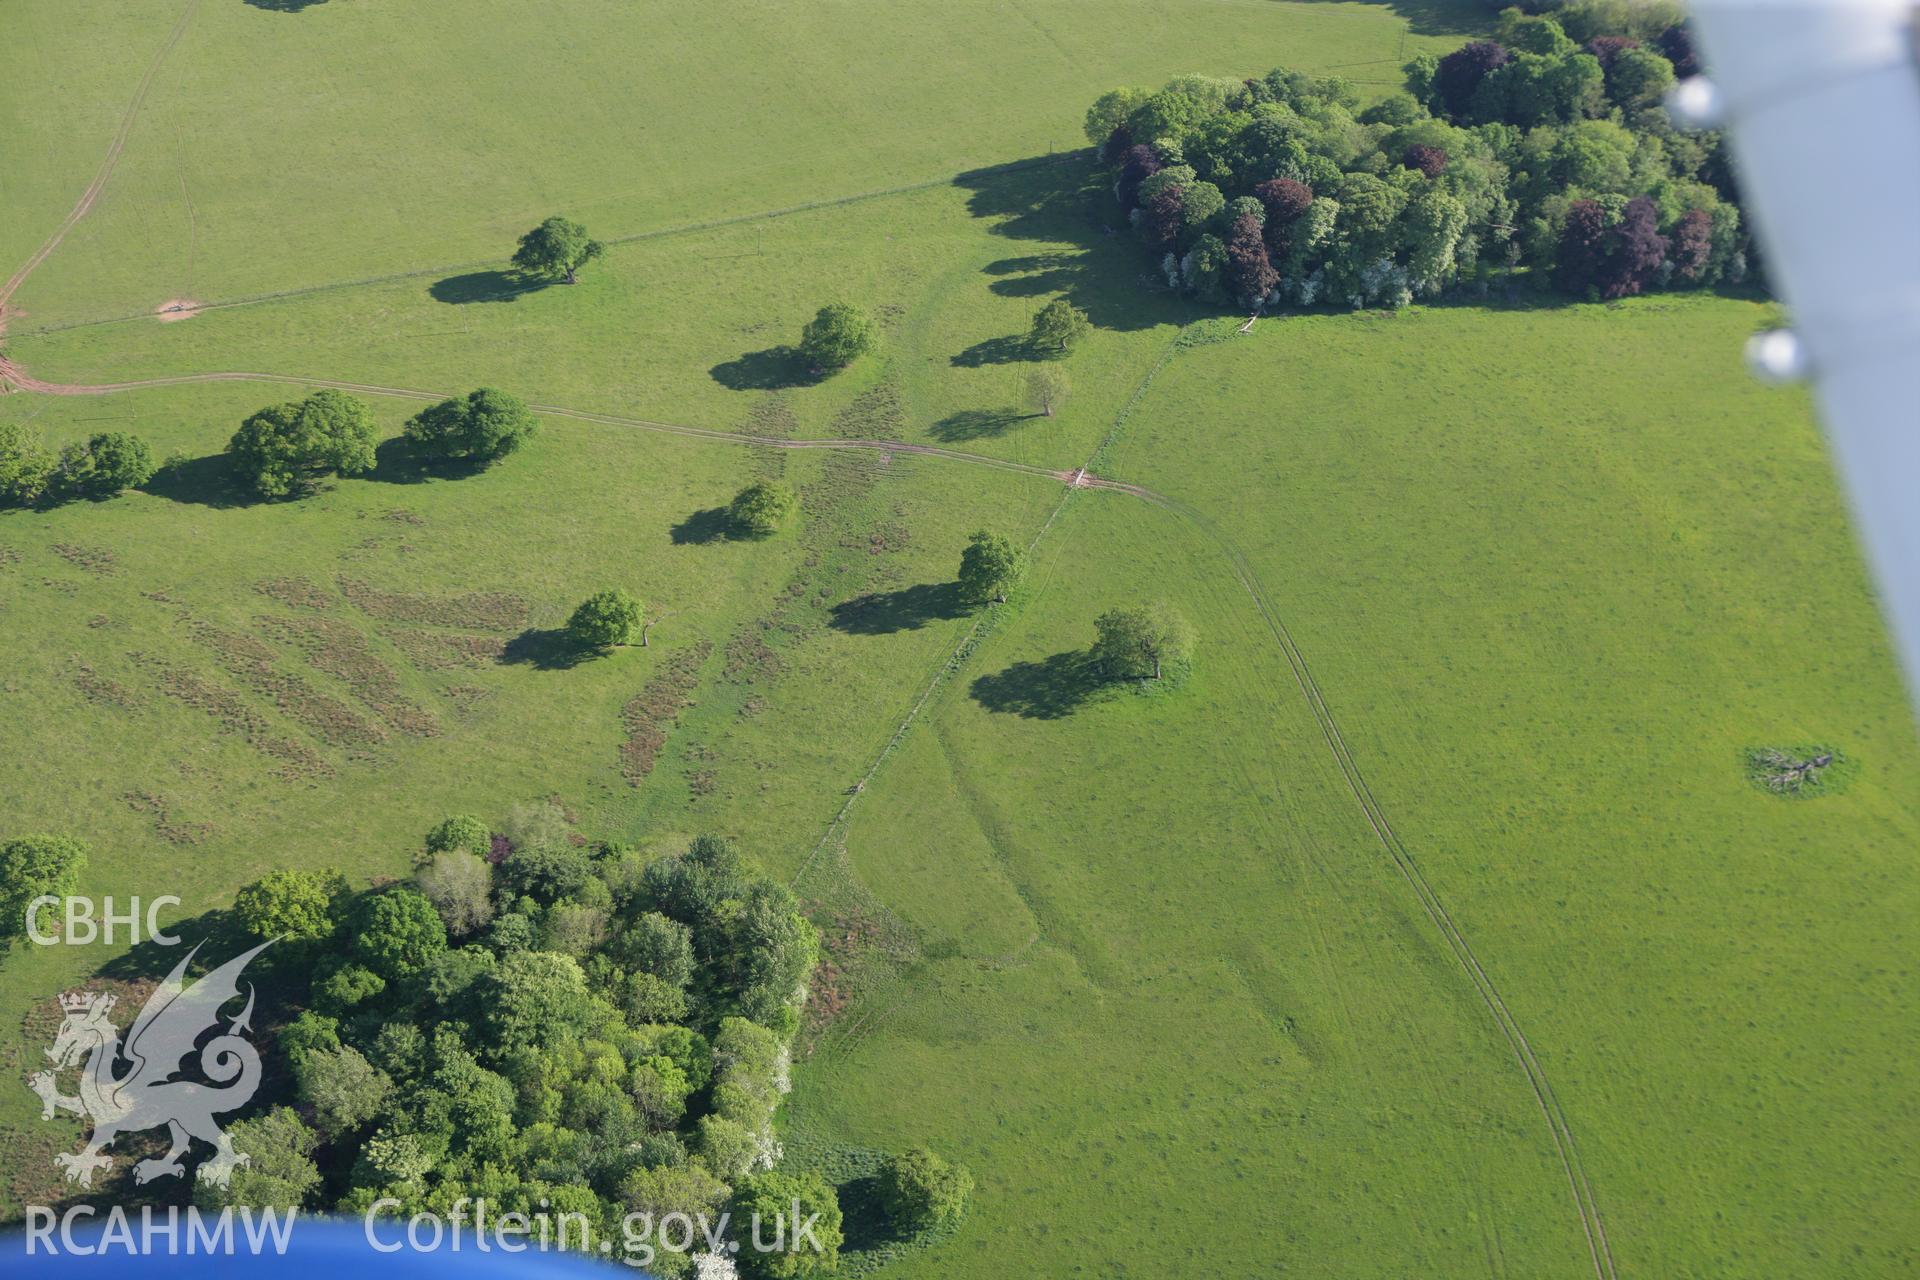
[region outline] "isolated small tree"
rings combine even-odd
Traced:
[[[972,1175],[965,1167],[953,1165],[927,1148],[915,1148],[887,1159],[879,1174],[878,1196],[890,1220],[903,1232],[916,1233],[952,1221],[963,1210],[975,1184]]]
[[[47,835],[27,835],[0,843],[0,949],[25,936],[27,907],[35,898],[47,895],[64,896],[72,893],[88,855],[88,846],[72,838]]]
[[[1050,365],[1043,365],[1030,371],[1026,380],[1026,389],[1029,402],[1035,411],[1050,418],[1065,401],[1069,392],[1069,380],[1063,369]]]
[[[978,604],[993,600],[1003,601],[1024,567],[1024,555],[1015,544],[1003,536],[984,531],[974,533],[962,553],[958,578],[962,596],[967,602]]]
[[[801,354],[817,369],[840,370],[873,348],[876,327],[864,311],[848,303],[834,303],[823,307],[803,329],[800,347]]]
[[[581,603],[568,620],[565,630],[570,641],[581,648],[604,649],[631,644],[638,635],[643,613],[640,602],[624,590],[612,589],[598,592]]]
[[[57,491],[76,497],[98,499],[111,497],[126,489],[138,487],[151,479],[156,469],[148,445],[140,438],[124,432],[107,432],[93,434],[87,441],[69,444],[61,451],[52,482]]]
[[[227,445],[227,455],[239,476],[264,497],[284,497],[303,491],[323,474],[356,475],[373,469],[379,431],[365,402],[328,388],[301,400],[265,408],[248,417]]]
[[[1091,331],[1092,325],[1086,313],[1064,298],[1057,298],[1043,306],[1035,315],[1030,333],[1030,340],[1033,345],[1062,352],[1066,351]]]
[[[28,506],[40,500],[52,479],[55,463],[52,454],[40,444],[24,425],[16,423],[0,423],[0,506]]]
[[[537,420],[520,398],[493,388],[478,388],[462,398],[448,399],[423,410],[407,421],[402,432],[421,454],[438,459],[469,459],[489,463],[515,451],[537,431]]]
[[[315,940],[332,935],[348,890],[346,878],[336,870],[277,869],[241,889],[235,897],[235,913],[248,932],[261,939],[284,937],[294,940]]]
[[[744,487],[734,498],[728,508],[728,520],[736,531],[755,537],[766,537],[777,531],[791,515],[797,504],[797,498],[790,488],[777,482],[761,480]]]
[[[1096,642],[1093,649],[1094,664],[1110,679],[1161,679],[1167,667],[1189,662],[1194,644],[1193,630],[1181,615],[1163,602],[1147,605],[1109,611],[1096,619]]]
[[[579,268],[604,252],[604,244],[589,237],[583,226],[563,217],[553,216],[522,236],[512,259],[512,265],[519,271],[528,275],[548,277],[562,276],[568,284],[576,283],[576,273]]]

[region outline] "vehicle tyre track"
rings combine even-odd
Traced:
[[[1441,935],[1511,1048],[1546,1120],[1581,1223],[1598,1280],[1615,1280],[1617,1274],[1601,1215],[1567,1119],[1527,1037],[1462,932],[1385,815],[1362,772],[1303,654],[1244,553],[1209,517],[1185,503],[1143,489],[1128,492],[1168,509],[1208,535],[1220,548],[1253,601],[1273,639],[1285,657],[1348,786],[1383,847]]]
[[[120,125],[92,181],[73,208],[55,231],[0,288],[0,333],[4,333],[11,298],[27,277],[57,249],[71,230],[92,208],[113,174],[132,128],[162,65],[184,34],[199,4],[199,0],[189,0],[163,45],[150,63],[122,117]]]

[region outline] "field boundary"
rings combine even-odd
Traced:
[[[839,196],[819,198],[773,209],[732,215],[611,237],[601,242],[610,248],[747,224],[951,186],[967,176],[1017,172],[1064,163],[1091,153],[1082,148],[988,166],[974,167],[944,176]],[[195,302],[195,315],[357,288],[367,288],[445,273],[453,273],[506,265],[505,258],[477,259],[247,295],[221,301]],[[14,336],[25,338],[127,323],[154,317],[151,309],[132,313],[18,329]],[[0,296],[0,306],[53,249],[86,210],[80,207],[65,223],[56,237],[10,281]],[[106,171],[95,182],[104,187]]]

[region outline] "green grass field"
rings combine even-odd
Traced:
[[[10,139],[0,271],[28,261],[94,177],[143,76],[153,77],[100,198],[18,290],[3,353],[36,378],[79,385],[250,373],[97,395],[0,395],[0,416],[61,441],[126,428],[187,461],[166,484],[110,502],[0,515],[0,801],[9,831],[62,830],[94,845],[83,893],[178,893],[195,915],[274,865],[338,865],[358,879],[401,873],[440,816],[554,794],[591,830],[670,850],[698,831],[727,831],[813,905],[831,956],[782,1124],[797,1163],[925,1141],[973,1168],[981,1184],[964,1223],[886,1275],[1774,1276],[1910,1272],[1915,1001],[1901,950],[1916,903],[1920,749],[1805,397],[1751,384],[1738,345],[1771,311],[1747,299],[1671,296],[1622,306],[1264,318],[1248,336],[1138,285],[1141,260],[1069,149],[1095,93],[1188,70],[1338,69],[1378,92],[1413,51],[1456,43],[1480,11],[1254,0],[883,7],[857,0],[725,12],[567,0],[539,17],[481,0],[439,8],[209,1],[139,10],[1,0],[0,127]],[[293,504],[238,501],[214,456],[247,412],[299,392],[282,377],[442,394],[493,382],[555,409],[527,451],[474,478],[423,480],[397,461]],[[1151,695],[1090,690],[1074,666],[1102,609],[1155,594],[1179,604],[1202,637],[1193,675]],[[16,950],[0,984],[0,1059],[24,1073],[31,1011],[116,958],[104,947]],[[1061,294],[1093,315],[1060,416],[1027,416],[1013,337]],[[589,590],[629,586],[661,620],[647,648],[560,667],[545,636]],[[516,233],[559,210],[618,243],[573,286],[514,292],[499,274]],[[881,317],[880,352],[821,384],[796,381],[777,349],[836,297]],[[53,1192],[49,1154],[72,1140],[24,1088],[0,1089],[5,1213]],[[968,614],[946,589],[965,535],[987,525],[1034,546],[1033,570],[1010,606]],[[1843,794],[1787,802],[1747,782],[1750,747],[1833,742],[1856,770]],[[712,538],[710,512],[750,478],[780,474],[804,494],[798,525],[764,544]],[[937,445],[969,457],[747,447],[675,429]],[[1295,641],[1351,757],[1344,769],[1274,627]],[[1164,502],[995,465],[1068,470],[1087,464]],[[1439,900],[1484,973],[1476,983],[1395,853]],[[1525,1071],[1482,990],[1494,990],[1536,1062]],[[149,315],[175,297],[211,305],[175,324]],[[419,402],[371,396],[390,432]]]

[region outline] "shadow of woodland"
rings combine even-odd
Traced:
[[[1041,299],[1062,295],[1086,314],[1094,327],[1131,332],[1192,319],[1192,306],[1159,284],[1089,151],[1081,150],[1048,160],[1038,158],[959,174],[953,184],[968,192],[967,209],[972,216],[993,221],[990,233],[1017,241],[1032,241],[1044,247],[999,258],[982,268],[990,290],[1003,297]],[[1048,359],[1057,354],[1032,347],[1024,333],[989,339],[951,357],[954,364],[968,367]]]

